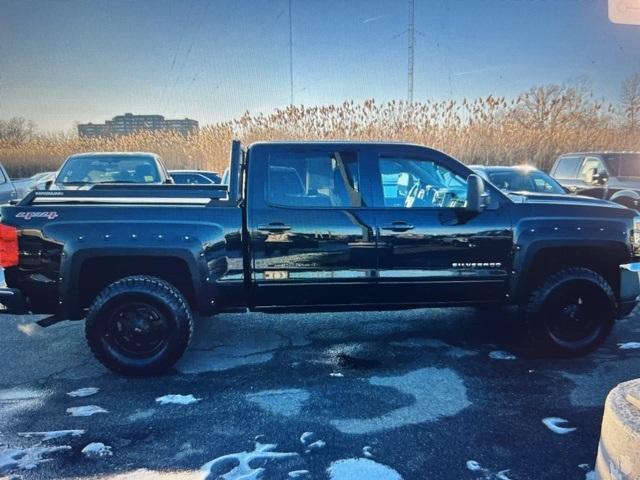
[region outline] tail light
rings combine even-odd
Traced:
[[[5,268],[17,266],[19,262],[18,233],[17,229],[13,227],[1,224],[0,225],[0,267]]]

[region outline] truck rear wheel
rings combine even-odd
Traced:
[[[99,294],[90,308],[86,320],[85,331],[88,344],[98,360],[109,369],[127,376],[141,376],[158,374],[167,370],[182,356],[190,341],[193,329],[193,316],[183,295],[171,284],[158,278],[147,276],[133,276],[121,279],[108,286]]]
[[[563,270],[548,277],[532,292],[527,303],[524,307],[524,317],[528,327],[529,339],[532,347],[539,353],[563,356],[579,356],[597,349],[604,341],[610,332],[614,322],[616,302],[612,288],[602,276],[589,269],[576,267]]]

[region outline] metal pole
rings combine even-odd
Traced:
[[[413,103],[414,93],[414,65],[415,43],[415,0],[409,0],[409,14],[408,37],[408,99],[409,103]]]
[[[289,46],[290,68],[290,105],[294,105],[294,89],[293,66],[293,43],[292,20],[292,0],[289,0]]]

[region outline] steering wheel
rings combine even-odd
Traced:
[[[405,198],[404,205],[405,208],[412,208],[415,202],[418,198],[421,187],[421,183],[418,179],[412,186],[408,192]]]

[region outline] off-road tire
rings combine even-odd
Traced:
[[[163,373],[176,363],[188,347],[193,331],[193,317],[187,302],[181,292],[173,285],[159,278],[148,276],[131,276],[119,280],[106,287],[97,297],[89,309],[85,325],[85,333],[90,349],[101,363],[113,371],[126,376],[148,376]],[[114,346],[114,336],[121,335],[120,331],[113,330],[113,317],[120,309],[133,308],[132,305],[148,305],[156,317],[160,318],[168,332],[157,335],[162,339],[156,351],[151,352],[147,355],[130,355],[121,351],[118,346]]]
[[[553,274],[544,279],[531,293],[521,311],[527,327],[527,344],[533,354],[569,357],[584,355],[593,351],[601,345],[611,331],[615,319],[616,301],[614,293],[608,282],[599,274],[586,268],[572,267]],[[556,331],[560,323],[565,330],[570,331],[572,321],[576,322],[576,334],[579,338],[568,340],[557,335]],[[580,329],[585,329],[585,335],[579,339]],[[573,305],[569,299],[573,296],[577,297]],[[578,312],[572,318],[571,311]],[[579,325],[582,320],[576,317],[582,317],[584,321]]]

